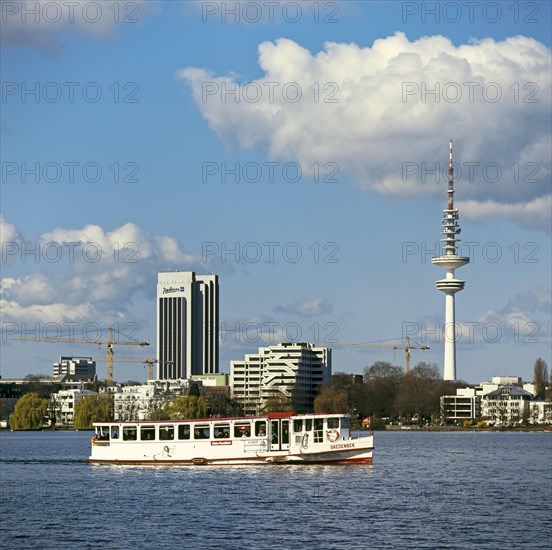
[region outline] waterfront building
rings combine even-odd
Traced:
[[[528,421],[531,424],[552,424],[552,401],[534,400],[529,402],[529,406]]]
[[[510,385],[518,386],[528,392],[534,397],[536,394],[536,389],[534,383],[524,383],[521,377],[508,375],[508,376],[500,375],[502,376],[493,376],[490,382],[486,381],[481,383],[475,387],[479,395],[485,395],[498,389],[503,386]]]
[[[90,357],[65,357],[61,356],[59,362],[53,363],[53,375],[57,378],[63,378],[64,381],[92,381],[96,380],[96,362]]]
[[[433,264],[445,270],[445,278],[436,282],[437,289],[445,294],[445,331],[444,354],[444,380],[456,380],[457,373],[456,368],[456,335],[455,312],[455,294],[464,288],[465,282],[455,278],[455,270],[469,263],[469,258],[456,254],[459,240],[456,236],[461,230],[458,224],[459,212],[454,206],[454,185],[452,151],[452,139],[450,145],[450,153],[448,175],[447,208],[443,210],[442,224],[443,244],[443,254],[432,259]]]
[[[481,400],[481,417],[485,419],[490,423],[497,426],[505,426],[520,425],[527,417],[529,410],[529,403],[532,398],[530,393],[515,385],[509,384],[497,389],[483,396]]]
[[[187,396],[190,388],[190,381],[186,379],[180,379],[178,380],[164,380],[156,381],[150,380],[147,384],[123,386],[118,385],[111,388],[109,393],[113,395],[114,403],[114,419],[118,421],[134,421],[147,420],[153,411],[161,409],[174,398],[180,396]]]
[[[458,388],[455,395],[445,395],[440,397],[441,420],[445,423],[461,424],[464,420],[485,419],[492,425],[512,425],[527,419],[530,423],[539,423],[552,422],[552,402],[542,401],[532,401],[537,392],[533,383],[523,383],[521,378],[516,376],[494,376],[490,381],[486,381],[472,387]]]
[[[97,392],[81,389],[65,389],[51,395],[49,403],[48,413],[52,422],[55,421],[56,426],[63,426],[68,427],[73,426],[74,420],[74,411],[77,404],[83,397],[91,395],[97,395]]]
[[[162,380],[188,379],[195,375],[214,374],[218,372],[219,364],[219,340],[218,336],[219,314],[218,275],[197,275],[193,272],[177,272],[162,272],[158,274],[157,297],[157,379]]]
[[[0,377],[0,428],[7,428],[9,424],[9,416],[14,412],[16,403],[22,395],[22,388],[21,384],[17,384],[14,382],[7,382]]]
[[[441,416],[446,422],[459,424],[466,420],[479,418],[481,414],[481,395],[478,395],[475,388],[458,388],[456,395],[445,395],[440,398],[440,404]]]
[[[265,413],[272,407],[293,409],[296,413],[308,413],[313,411],[314,400],[323,385],[329,382],[331,375],[331,349],[324,347],[318,347],[308,343],[284,343],[259,349],[258,354],[248,354],[243,361],[231,361],[230,384],[233,398],[241,405],[247,415],[257,415]]]

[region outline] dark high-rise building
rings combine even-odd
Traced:
[[[65,376],[67,381],[72,380],[79,380],[83,381],[94,380],[96,379],[96,362],[90,357],[61,357],[59,362],[53,364],[53,375],[56,377],[60,377]]]
[[[218,275],[197,275],[193,272],[163,272],[158,274],[157,297],[157,343],[158,379],[174,379],[189,378],[193,375],[213,374],[218,372],[219,354],[218,330],[219,320]]]

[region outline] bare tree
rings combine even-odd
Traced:
[[[348,393],[346,390],[342,389],[337,390],[331,387],[325,387],[316,398],[314,402],[314,411],[318,413],[320,412],[329,413],[347,413],[351,411],[351,408],[348,402]]]
[[[502,399],[498,399],[496,402],[496,419],[497,417],[501,426],[507,425],[508,415],[508,404],[506,400]]]
[[[535,403],[531,404],[530,413],[531,424],[538,424],[539,418],[539,409],[538,404]]]
[[[428,380],[438,380],[442,379],[439,369],[436,363],[418,362],[411,372],[414,377],[420,378]]]
[[[534,375],[533,382],[535,386],[536,390],[536,397],[542,399],[544,398],[545,394],[545,390],[547,385],[549,381],[549,376],[547,364],[543,359],[539,357],[535,362],[534,369]]]

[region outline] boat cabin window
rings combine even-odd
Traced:
[[[312,429],[312,418],[307,418],[309,419],[305,419],[305,431],[310,432]]]
[[[162,440],[174,440],[174,426],[170,425],[163,425],[159,427],[159,439]]]
[[[339,427],[339,418],[328,418],[327,421],[327,425],[328,429],[338,429]]]
[[[303,420],[301,419],[295,419],[293,423],[293,428],[294,432],[299,432],[299,433],[303,431]]]
[[[251,433],[251,426],[249,422],[245,423],[235,423],[234,426],[234,437],[238,438],[241,437],[250,437]]]
[[[278,427],[278,420],[272,420],[271,423],[271,430],[272,428],[271,435],[271,440],[273,444],[278,444],[279,440]]]
[[[97,436],[98,440],[103,441],[101,440],[105,441],[109,440],[109,426],[101,426],[97,428]]]
[[[185,440],[190,439],[190,425],[188,424],[182,424],[178,425],[178,439],[181,440]]]
[[[119,426],[112,426],[111,429],[111,439],[119,439]]]
[[[155,426],[142,426],[141,428],[141,432],[140,437],[142,441],[147,440],[155,440]]]
[[[255,421],[255,436],[260,437],[265,437],[266,435],[266,421]]]
[[[123,441],[133,441],[137,440],[137,430],[136,426],[123,426]]]
[[[225,438],[229,438],[230,436],[230,425],[228,424],[215,424],[214,429],[214,437],[217,439]]]
[[[343,417],[341,420],[341,424],[343,429],[348,429],[349,427],[349,420],[347,417]]]
[[[319,443],[323,441],[323,418],[315,418],[314,421],[314,441],[315,443]]]
[[[199,425],[194,427],[194,439],[198,440],[201,439],[209,439],[210,437],[210,429],[209,425]]]
[[[282,424],[281,425],[282,431],[281,435],[282,439],[282,444],[289,444],[289,421],[287,420],[282,420]]]

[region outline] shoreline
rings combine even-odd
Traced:
[[[409,426],[387,426],[383,428],[372,430],[374,432],[450,432],[464,432],[468,433],[477,432],[521,432],[552,433],[552,425],[534,427],[526,427],[522,426],[516,427],[498,427],[478,428],[474,427],[468,428],[461,426],[419,426],[411,425]],[[8,427],[1,427],[0,432],[94,432],[93,428],[85,429],[75,429],[70,427],[48,428],[13,430]],[[351,429],[351,431],[360,432],[369,432],[370,430],[362,429]]]
[[[465,428],[462,426],[406,426],[387,426],[382,429],[372,431],[413,432],[411,431],[420,432],[422,431],[427,432],[552,432],[552,426],[548,425],[549,426],[529,427],[522,426],[516,427],[493,427],[481,428],[473,427]]]

